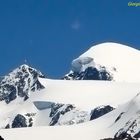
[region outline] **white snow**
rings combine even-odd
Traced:
[[[104,43],[96,45],[92,47],[87,51],[74,60],[73,59],[72,66],[72,71],[73,69],[73,68],[79,71],[81,67],[82,69],[85,65],[82,63],[80,62],[88,58],[93,59],[94,63],[97,65],[105,66],[109,71],[113,73],[114,80],[116,81],[135,82],[139,82],[140,80],[140,73],[139,75],[140,67],[140,51],[125,45],[120,44],[116,43],[112,43],[108,42],[110,43]],[[117,72],[113,70],[114,68],[118,71]],[[91,65],[89,64],[86,66],[90,66]],[[92,64],[91,64],[92,67],[94,65]],[[78,64],[77,65],[77,66],[74,65]],[[80,66],[82,65],[83,67]]]
[[[84,66],[88,65],[94,65],[94,62],[101,65],[111,69],[115,67],[118,70],[112,74],[114,74],[115,82],[113,81],[72,81],[60,80],[44,79],[40,78],[39,80],[46,88],[40,91],[36,91],[26,102],[21,102],[17,100],[12,102],[8,106],[4,102],[0,102],[0,126],[2,126],[14,117],[14,112],[25,113],[28,111],[37,113],[35,124],[36,127],[30,128],[8,129],[9,130],[1,129],[0,134],[5,140],[39,140],[37,139],[45,140],[47,139],[50,140],[97,140],[114,136],[117,131],[122,128],[127,129],[130,124],[128,122],[131,122],[136,119],[138,123],[138,127],[134,129],[134,132],[138,132],[140,125],[140,94],[139,96],[140,90],[140,51],[134,49],[127,46],[115,43],[104,43],[95,46],[91,48],[77,59],[73,61],[73,70],[78,71]],[[83,110],[88,111],[102,105],[109,105],[115,107],[116,109],[105,115],[97,119],[85,123],[72,125],[68,126],[46,126],[50,121],[47,115],[50,110],[40,110],[43,108],[49,108],[51,102],[69,104],[73,104],[77,107]],[[65,124],[71,119],[67,117],[70,117],[78,121],[78,115],[83,115],[83,119],[86,112],[81,112],[81,114],[77,114],[79,110],[73,110],[72,112],[74,113],[64,117],[60,118],[60,123]],[[123,112],[124,112],[119,120],[115,122],[116,118]],[[48,101],[47,105],[43,104]],[[126,124],[128,123],[128,127]]]
[[[40,92],[37,96],[38,101],[44,101],[44,100],[61,103],[68,104],[73,104],[77,106],[78,107],[85,109],[92,109],[98,106],[104,105],[108,105],[108,104],[113,106],[116,107],[120,104],[126,102],[132,98],[138,93],[140,92],[140,84],[138,83],[131,83],[119,82],[101,81],[97,81],[89,80],[91,81],[83,80],[73,81],[69,80],[65,81],[66,80],[60,80],[42,79],[40,78],[39,80],[46,88]]]

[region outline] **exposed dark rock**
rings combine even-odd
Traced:
[[[29,118],[29,123],[28,127],[32,127],[33,125],[33,119],[31,118]]]
[[[52,116],[52,119],[49,125],[51,126],[55,125],[58,121],[60,117],[60,115],[63,115],[68,112],[75,108],[73,105],[68,105],[70,104],[67,105],[59,104],[56,104],[52,105],[50,116],[51,118]]]
[[[0,140],[4,140],[5,139],[0,136]]]
[[[114,139],[112,140],[139,140],[137,139],[132,137],[131,134],[126,133],[128,132],[124,132],[119,135],[115,135]]]
[[[62,104],[53,104],[51,108],[51,111],[49,117],[53,117],[55,115],[59,108],[60,108],[64,105]]]
[[[119,135],[115,135],[114,138],[106,138],[100,140],[138,140],[138,138],[132,137],[131,134],[126,133],[128,132],[124,132]]]
[[[16,99],[17,95],[16,97],[16,88],[12,85],[5,84],[4,87],[6,90],[7,88],[7,94],[4,95],[6,96],[3,96],[4,99],[7,104],[11,101],[15,99]],[[9,91],[9,95],[8,93]]]
[[[61,79],[70,80],[106,80],[110,81],[113,80],[112,74],[109,74],[111,73],[107,71],[105,67],[100,67],[100,69],[98,69],[94,67],[89,67],[84,70],[86,71],[78,72],[72,72],[69,74],[65,76]]]
[[[27,124],[26,119],[23,115],[19,114],[14,118],[14,119],[12,123],[12,128],[16,128],[27,127]]]
[[[26,114],[25,115],[25,116],[29,117],[33,117],[37,114],[35,113],[28,113]]]
[[[116,138],[124,140],[138,140],[139,137],[140,139],[140,133],[138,125],[139,123],[139,118],[136,119],[132,120],[134,119],[127,121],[129,122],[126,122],[125,126],[118,130],[119,131],[115,134],[114,138]]]
[[[8,123],[5,128],[5,129],[9,129],[10,127],[10,125]]]
[[[81,76],[80,80],[82,78],[84,80],[100,80],[101,78],[100,77],[100,73],[97,69],[92,67],[88,67],[84,72],[81,72]]]
[[[123,113],[119,113],[121,114],[116,118],[115,123],[120,119],[125,112],[121,112]]]
[[[5,127],[6,129],[13,128],[29,127],[32,127],[33,126],[34,118],[36,114],[37,113],[32,112],[31,113],[23,114],[17,114],[13,120],[9,121],[9,122]]]
[[[136,138],[140,138],[140,131],[133,136]]]
[[[44,87],[37,79],[36,81],[31,87],[31,91],[39,90],[44,88]]]
[[[90,120],[96,119],[108,113],[114,109],[114,108],[109,105],[106,106],[98,107],[91,111],[91,116]]]

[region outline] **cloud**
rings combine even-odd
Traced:
[[[71,24],[71,28],[75,30],[79,30],[81,27],[81,23],[77,20],[75,21]]]

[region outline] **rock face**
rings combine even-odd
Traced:
[[[111,74],[104,68],[106,67],[100,67],[100,70],[94,67],[89,67],[85,69],[86,70],[79,73],[73,72],[72,72],[64,77],[63,79],[68,80],[106,80],[110,81],[114,79],[113,78]]]
[[[108,113],[113,110],[115,109],[109,105],[105,106],[98,107],[91,111],[91,116],[90,120],[96,119]]]
[[[0,136],[0,140],[4,140],[5,139]]]
[[[77,107],[71,104],[56,104],[54,103],[51,108],[51,112],[50,112],[49,116],[51,119],[51,120],[49,124],[50,126],[57,125],[70,125],[77,124],[89,121],[90,119],[90,114],[86,111],[84,111],[80,109],[76,108]]]
[[[54,104],[51,109],[51,111],[49,117],[51,117],[51,121],[49,125],[52,126],[58,123],[58,122],[60,118],[60,116],[64,115],[68,112],[74,109],[75,107],[73,105],[67,104],[69,105],[59,104]]]
[[[140,136],[138,137],[132,137],[131,134],[126,133],[128,132],[124,132],[122,133],[117,136],[115,134],[114,138],[110,138],[100,139],[103,140],[138,140],[138,138],[140,138]]]
[[[26,118],[23,116],[19,114],[14,118],[14,119],[12,123],[12,128],[18,128],[23,127],[27,127]]]
[[[34,118],[36,114],[37,113],[28,113],[26,114],[17,114],[14,118],[14,119],[9,121],[9,122],[6,126],[5,128],[7,129],[10,128],[17,128],[28,127],[32,127],[33,125]]]
[[[44,88],[43,85],[41,85],[38,79],[38,77],[46,77],[39,71],[38,71],[35,69],[24,64],[25,65],[22,65],[11,72],[0,81],[0,101],[4,101],[3,100],[8,104],[9,103],[18,97],[20,97],[27,101],[28,97],[29,99],[30,91],[34,91],[39,90]]]
[[[130,121],[126,122],[125,126],[119,130],[118,131],[115,135],[114,137],[120,139],[121,139],[124,140],[122,139],[128,140],[126,139],[131,140],[138,140],[136,139],[140,138],[140,132],[139,127],[140,123],[138,122],[140,122],[140,118],[138,117],[139,118],[128,120]]]
[[[111,72],[109,72],[105,66],[98,65],[94,62],[93,58],[87,57],[81,57],[83,58],[79,58],[72,61],[72,70],[68,74],[63,77],[63,79],[68,80],[107,80],[109,81],[113,80],[113,76]]]

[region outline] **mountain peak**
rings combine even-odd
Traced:
[[[25,67],[25,68],[29,68],[30,66],[26,64],[23,64],[19,66],[20,68]]]
[[[3,78],[0,83],[0,100],[3,101],[3,99],[6,103],[10,103],[13,99],[14,100],[18,97],[20,97],[24,99],[24,100],[28,99],[30,95],[30,91],[34,91],[39,90],[43,88],[43,85],[41,85],[38,79],[38,77],[45,77],[42,73],[34,68],[31,67],[25,64],[21,65],[19,67],[15,69]]]
[[[105,42],[107,43],[96,44],[98,45],[93,46],[86,51],[77,58],[73,60],[71,64],[71,68],[70,72],[66,75],[65,75],[64,79],[71,80],[107,80],[120,81],[135,82],[140,81],[140,75],[138,75],[138,74],[140,70],[140,65],[138,61],[136,61],[140,59],[140,51],[125,45],[117,43],[109,42]]]

